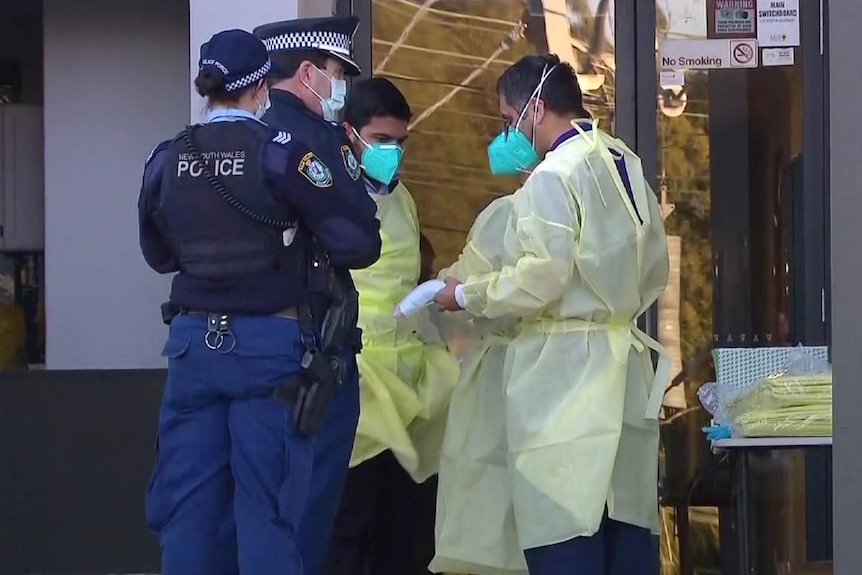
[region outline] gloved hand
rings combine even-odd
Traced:
[[[714,425],[707,427],[703,427],[702,430],[706,435],[709,441],[714,441],[722,439],[729,439],[733,435],[730,426],[724,425]]]
[[[437,279],[424,282],[412,290],[395,308],[394,313],[395,317],[407,316],[416,313],[421,309],[430,305],[434,300],[435,295],[445,287],[445,282]]]

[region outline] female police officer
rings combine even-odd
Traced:
[[[374,203],[366,194],[346,194],[334,186],[331,170],[314,151],[287,133],[273,130],[256,119],[266,110],[268,97],[264,77],[271,65],[264,44],[246,31],[220,31],[201,47],[196,91],[208,100],[207,122],[157,146],[146,163],[139,203],[141,249],[148,264],[158,273],[177,273],[172,283],[171,304],[181,313],[172,319],[163,353],[168,359],[168,375],[160,416],[157,460],[147,495],[147,524],[161,539],[164,575],[260,574],[264,573],[301,574],[302,566],[294,543],[295,529],[306,498],[312,455],[310,440],[297,434],[291,412],[272,398],[276,387],[298,371],[304,350],[296,313],[308,296],[300,271],[306,269],[302,247],[312,240],[324,249],[333,268],[363,268],[379,257],[380,243]]]

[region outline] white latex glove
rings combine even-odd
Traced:
[[[434,279],[424,282],[412,290],[396,307],[394,311],[395,317],[409,316],[428,306],[433,302],[435,295],[445,287],[445,283],[441,280]]]

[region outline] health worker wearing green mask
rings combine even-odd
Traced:
[[[437,473],[448,404],[459,374],[457,359],[449,353],[430,321],[427,309],[415,315],[395,318],[395,306],[419,283],[422,264],[419,223],[413,198],[398,176],[412,111],[399,89],[386,78],[370,78],[352,84],[343,112],[344,127],[360,165],[367,192],[376,203],[382,244],[380,260],[352,277],[359,293],[359,326],[363,331],[363,350],[357,361],[360,375],[360,417],[345,490],[338,513],[327,560],[321,575],[359,575],[367,573],[425,575],[433,553],[436,486],[431,476]]]
[[[450,489],[460,490],[458,515],[447,516],[449,536],[477,548],[495,544],[482,535],[507,531],[504,525],[511,504],[515,537],[530,575],[658,575],[658,417],[670,364],[660,344],[638,328],[637,321],[665,290],[669,269],[666,236],[657,198],[648,185],[640,159],[620,140],[604,132],[586,115],[575,71],[553,54],[524,56],[503,73],[497,83],[497,97],[506,128],[487,148],[492,173],[514,175],[530,172],[522,187],[511,196],[512,214],[498,242],[502,252],[490,270],[463,278],[449,277],[435,302],[446,311],[464,310],[477,319],[513,318],[518,320],[506,352],[502,375],[503,405],[495,410],[477,411],[473,428],[505,429],[508,492],[492,500],[481,495],[481,478],[440,473],[440,502],[453,499]],[[474,565],[470,572],[479,575],[498,573],[500,565]],[[651,350],[660,358],[657,370],[653,366]]]

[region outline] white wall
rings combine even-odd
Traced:
[[[159,305],[168,296],[169,278],[156,275],[145,265],[138,247],[136,205],[144,159],[156,144],[178,132],[188,119],[188,4],[183,0],[44,0],[46,260],[47,367],[53,369],[163,367],[159,354],[166,331],[160,320]]]
[[[52,369],[140,369],[165,367],[159,353],[167,331],[160,321],[159,305],[168,297],[170,278],[158,275],[146,266],[138,248],[136,204],[144,158],[158,142],[176,134],[188,120],[198,121],[204,104],[194,92],[191,80],[196,74],[200,44],[217,31],[230,28],[252,29],[261,23],[302,17],[331,15],[335,3],[329,0],[246,0],[239,10],[236,0],[44,0],[46,257],[47,368]]]

